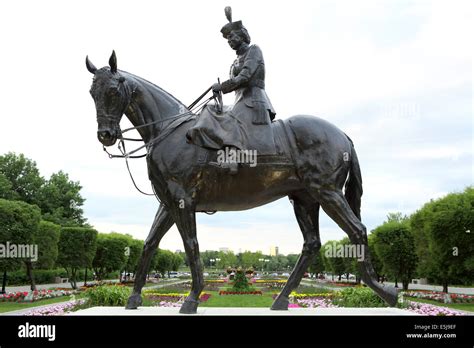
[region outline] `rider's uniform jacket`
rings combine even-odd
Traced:
[[[221,83],[222,92],[227,93],[235,91],[236,95],[235,105],[244,102],[247,107],[252,108],[254,114],[252,123],[257,124],[268,124],[268,114],[270,117],[270,121],[274,119],[276,113],[265,91],[265,70],[264,61],[261,49],[256,45],[242,47],[244,48],[237,52],[237,57],[232,65],[230,69],[230,79]]]

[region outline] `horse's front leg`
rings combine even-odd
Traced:
[[[180,309],[180,313],[189,314],[195,314],[199,303],[199,298],[204,286],[204,282],[202,266],[199,253],[199,248],[196,231],[196,223],[194,206],[190,201],[186,201],[183,209],[178,207],[173,210],[173,215],[180,234],[182,238],[186,254],[188,259],[192,277],[192,282],[191,291]]]
[[[161,204],[157,212],[149,234],[145,242],[142,254],[140,258],[135,277],[133,292],[129,298],[125,309],[135,309],[142,304],[141,291],[146,281],[146,276],[149,269],[152,257],[158,246],[162,238],[171,227],[174,222],[168,210]]]

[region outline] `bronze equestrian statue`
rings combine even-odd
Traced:
[[[275,114],[260,82],[248,85],[254,76],[246,77],[247,82],[238,84],[243,70],[234,69],[229,80],[213,87],[227,92],[234,90],[243,95],[230,113],[235,118],[250,114],[254,125],[246,124],[242,129],[250,133],[244,134],[242,146],[254,146],[258,154],[258,164],[254,166],[241,163],[237,174],[233,175],[212,164],[216,162],[216,148],[197,145],[191,142],[189,137],[209,107],[197,116],[168,92],[142,78],[118,69],[114,51],[109,60],[109,66],[98,69],[86,58],[86,67],[94,76],[90,92],[96,105],[99,142],[108,147],[124,139],[119,124],[123,114],[131,121],[146,145],[149,176],[154,192],[161,202],[145,244],[137,270],[133,292],[126,305],[126,309],[135,309],[142,304],[141,294],[152,257],[165,233],[175,224],[182,238],[192,275],[192,290],[180,309],[180,313],[196,313],[200,294],[204,287],[203,269],[200,258],[196,226],[196,212],[247,210],[272,202],[286,196],[290,198],[304,239],[302,252],[285,286],[272,305],[272,310],[287,310],[291,291],[298,286],[314,255],[319,252],[321,245],[319,233],[319,211],[320,207],[346,232],[352,243],[361,245],[365,253],[362,261],[358,261],[362,280],[392,307],[397,303],[397,290],[393,287],[381,285],[377,282],[367,244],[366,228],[360,218],[362,179],[358,159],[351,139],[335,126],[322,119],[307,115],[298,115],[267,124]],[[270,145],[253,140],[254,135],[268,130],[272,141]],[[235,34],[232,25],[225,34],[231,43]],[[259,49],[245,48],[250,55],[261,56]],[[264,81],[262,68],[255,81]],[[254,65],[246,74],[259,71]],[[216,115],[225,119],[230,114]],[[217,143],[216,147],[233,144]],[[252,107],[247,106],[246,101],[252,101]]]

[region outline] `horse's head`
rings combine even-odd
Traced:
[[[93,82],[90,91],[91,96],[94,100],[96,108],[98,127],[97,135],[99,140],[103,145],[108,146],[114,145],[116,141],[121,135],[120,126],[119,126],[121,118],[130,103],[132,93],[125,79],[117,69],[117,60],[114,50],[109,60],[110,67],[104,67],[98,70],[89,60],[86,56],[86,64],[88,71],[94,74]]]

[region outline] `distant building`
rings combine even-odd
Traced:
[[[225,247],[221,247],[220,249],[219,247],[219,251],[226,253],[229,253],[231,250],[229,248]]]
[[[270,248],[270,256],[277,256],[279,254],[279,250],[278,246],[273,246],[271,247]]]
[[[177,253],[177,254],[182,252],[182,250],[180,249],[176,249],[175,253]]]

